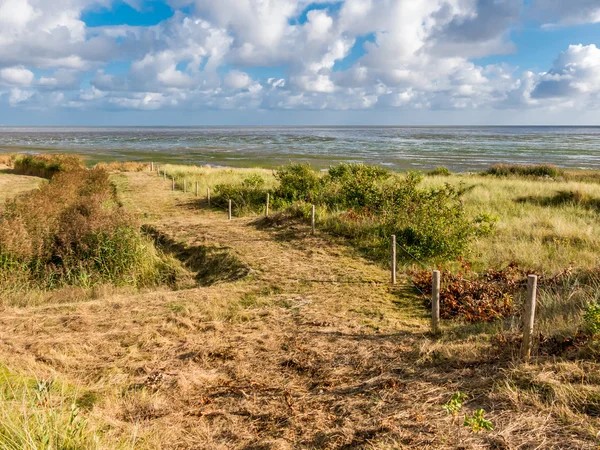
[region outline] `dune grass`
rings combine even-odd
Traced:
[[[478,271],[489,267],[500,268],[512,262],[528,268],[549,273],[557,273],[572,264],[578,267],[588,268],[600,265],[600,210],[590,206],[600,197],[600,185],[586,182],[512,178],[499,178],[476,175],[448,177],[429,177],[424,180],[425,184],[437,186],[449,183],[456,185],[462,184],[465,192],[463,200],[467,213],[473,215],[485,210],[498,219],[494,233],[477,239],[472,245],[467,258]],[[547,199],[566,199],[562,192],[568,192],[567,201],[548,201]],[[571,196],[586,200],[582,201],[568,201]]]
[[[25,364],[35,361],[37,377],[25,378],[26,394],[16,388],[18,401],[0,399],[0,407],[24,436],[49,436],[66,448],[274,448],[378,448],[536,448],[542,443],[549,448],[593,448],[597,443],[600,373],[593,341],[585,353],[573,348],[572,324],[581,324],[583,306],[598,298],[598,281],[586,281],[575,272],[561,284],[540,291],[537,331],[550,340],[541,342],[532,363],[519,362],[518,315],[505,322],[473,323],[444,319],[442,336],[430,338],[427,313],[418,296],[406,284],[390,287],[387,269],[359,257],[353,249],[320,228],[314,237],[307,222],[286,214],[274,214],[270,221],[240,216],[229,222],[222,206],[206,209],[205,192],[171,192],[169,183],[152,174],[137,171],[114,174],[120,190],[118,200],[139,208],[138,215],[153,226],[163,246],[191,264],[214,266],[231,260],[202,252],[207,244],[232,253],[255,274],[183,291],[123,292],[86,302],[69,303],[55,297],[43,305],[26,308],[5,307],[0,318],[0,358]],[[474,251],[483,243],[511,243],[524,229],[536,234],[539,211],[550,210],[565,221],[594,218],[595,185],[570,181],[544,181],[534,178],[440,175],[423,178],[420,185],[433,188],[447,182],[464,191],[462,200],[469,215],[485,210],[498,216],[495,234],[475,239],[465,257],[484,268],[489,263]],[[261,175],[269,188],[278,186],[270,171],[172,167],[212,188],[232,180],[239,184],[252,175]],[[80,391],[62,387],[58,380],[51,385],[47,409],[37,401],[37,379],[43,391],[53,370],[82,386]],[[471,417],[481,408],[495,428],[475,433],[463,425],[463,414]],[[457,421],[442,408],[458,390],[467,396]],[[528,197],[554,198],[561,191],[583,193],[572,202],[536,202]],[[549,253],[542,262],[548,275],[565,268],[551,262]],[[76,407],[76,427],[69,428],[73,402]],[[336,217],[320,209],[319,225],[328,217]],[[562,333],[569,339],[552,341],[554,331]],[[523,243],[527,249],[535,241],[530,235]],[[509,263],[497,256],[499,267]],[[509,230],[510,221],[522,229]]]

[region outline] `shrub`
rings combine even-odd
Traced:
[[[555,166],[546,164],[536,165],[501,164],[496,164],[489,168],[485,173],[489,175],[502,176],[548,177],[553,178],[557,178],[564,175],[564,171]]]
[[[352,164],[342,163],[335,167],[331,167],[327,175],[323,180],[323,184],[327,186],[327,198],[326,203],[333,207],[362,208],[369,206],[375,206],[381,202],[381,191],[380,186],[381,182],[390,177],[390,172],[380,167],[360,164]]]
[[[259,175],[245,180],[240,184],[219,184],[215,190],[217,196],[215,204],[224,206],[230,198],[237,213],[242,210],[254,212],[261,211],[264,206],[267,192],[272,193],[271,200],[274,209],[293,206],[291,212],[309,218],[310,208],[305,207],[312,203],[327,211],[320,227],[338,235],[349,238],[360,248],[376,259],[387,259],[390,235],[396,234],[399,244],[404,250],[418,259],[450,259],[461,255],[474,237],[492,233],[495,218],[484,214],[474,219],[466,216],[461,199],[464,190],[447,185],[437,188],[421,188],[422,174],[410,173],[404,177],[393,177],[389,171],[380,167],[346,163],[330,168],[328,174],[320,176],[306,164],[292,164],[278,169],[275,175],[280,185],[270,192],[262,187],[264,182]]]
[[[449,169],[443,166],[440,166],[428,172],[427,173],[428,176],[449,176],[452,174]]]
[[[98,283],[129,284],[139,286],[156,284],[167,281],[173,276],[173,270],[169,270],[169,264],[156,251],[152,243],[142,235],[136,222],[118,203],[114,187],[109,180],[107,172],[101,169],[58,172],[43,188],[8,202],[0,219],[0,262],[3,272],[0,283],[6,286],[16,279],[22,282],[30,282],[44,288],[52,288],[67,284],[87,287]]]
[[[268,192],[264,187],[265,181],[260,175],[254,174],[242,180],[241,184],[220,184],[216,185],[214,191],[215,195],[214,202],[215,206],[226,206],[230,199],[232,202],[232,207],[237,214],[243,211],[256,213],[264,208],[266,203],[266,196]]]
[[[59,154],[55,155],[19,155],[15,158],[14,165],[14,171],[18,173],[46,178],[51,178],[57,173],[83,169],[85,167],[81,157],[73,155],[68,155]]]
[[[300,200],[308,202],[313,202],[319,197],[321,180],[317,173],[313,171],[309,164],[289,164],[291,165],[281,167],[276,171],[275,176],[279,182],[279,186],[276,192],[277,196],[285,201],[290,202]]]
[[[600,330],[600,303],[596,302],[591,302],[587,305],[584,316],[584,320],[586,331],[593,335],[597,335]]]

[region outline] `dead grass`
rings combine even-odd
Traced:
[[[127,442],[130,448],[259,449],[361,449],[434,448],[439,449],[596,448],[600,422],[595,411],[600,377],[596,363],[541,356],[530,365],[517,362],[518,338],[494,333],[493,324],[484,326],[445,322],[443,338],[434,341],[428,334],[428,317],[414,293],[405,284],[390,289],[387,271],[358,256],[350,247],[319,233],[312,237],[308,226],[299,220],[274,228],[258,228],[251,217],[228,221],[225,212],[204,209],[191,194],[171,191],[171,184],[148,172],[114,174],[121,202],[181,252],[182,259],[188,258],[190,249],[221,248],[251,270],[249,276],[185,290],[134,293],[116,292],[84,302],[50,303],[25,308],[5,307],[0,315],[0,359],[15,370],[27,367],[36,374],[52,373],[94,395],[82,415],[93,430],[100,430],[100,448],[117,448]],[[462,425],[462,415],[483,407],[495,430],[474,434]],[[445,413],[441,406],[459,389],[469,396],[457,421]]]

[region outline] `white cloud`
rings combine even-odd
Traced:
[[[170,0],[175,7],[190,6],[155,26],[141,27],[123,25],[87,28],[81,17],[84,10],[110,6],[115,0],[0,0],[0,85],[10,106],[34,108],[53,107],[157,110],[165,108],[196,109],[323,109],[340,110],[363,109],[440,109],[473,110],[495,108],[550,108],[599,105],[599,50],[594,46],[572,46],[561,55],[547,73],[520,72],[503,64],[484,66],[473,63],[471,59],[517,51],[510,39],[510,29],[519,22],[524,0],[246,0]],[[567,24],[600,19],[598,0],[572,0],[579,7],[570,12],[559,0],[538,0],[527,10],[546,15],[547,23]],[[144,6],[138,0],[129,1],[135,9]],[[115,71],[111,63],[117,62],[122,69]],[[261,75],[273,67],[273,76]],[[90,86],[81,83],[91,77]]]
[[[550,71],[541,75],[539,81],[533,90],[531,96],[536,99],[558,99],[569,100],[585,98],[597,99],[600,91],[600,50],[596,45],[592,44],[587,46],[581,45],[572,45],[558,57]]]
[[[34,73],[27,69],[22,66],[15,67],[11,67],[0,69],[0,83],[15,86],[30,86],[35,78]]]
[[[236,70],[231,70],[225,77],[224,82],[227,87],[234,89],[243,89],[248,87],[252,81],[250,77],[247,73]]]

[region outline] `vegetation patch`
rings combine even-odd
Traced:
[[[558,178],[564,176],[564,171],[556,166],[546,164],[536,165],[503,164],[502,164],[497,164],[490,167],[485,173],[489,175],[504,177],[510,176],[525,177],[541,177]]]
[[[36,176],[44,178],[51,178],[57,173],[84,169],[85,167],[82,157],[74,155],[57,154],[53,155],[17,155],[14,160],[14,173]]]
[[[521,197],[517,199],[517,202],[524,203],[529,203],[546,207],[563,207],[565,206],[580,207],[588,209],[600,211],[600,198],[596,198],[585,192],[578,190],[572,190],[568,191],[558,191],[555,195],[542,197],[536,196]]]
[[[61,449],[99,449],[99,437],[90,426],[80,410],[78,395],[65,385],[52,380],[38,380],[22,376],[10,371],[5,366],[0,366],[0,448],[8,450]]]
[[[238,213],[250,211],[257,212],[264,208],[267,192],[271,196],[273,208],[284,209],[309,221],[312,203],[318,208],[319,228],[347,238],[357,246],[376,259],[387,260],[391,235],[396,234],[398,243],[406,250],[401,255],[406,258],[449,260],[455,258],[464,253],[473,238],[490,233],[493,227],[494,218],[486,214],[471,218],[466,215],[461,200],[462,190],[449,184],[429,188],[421,187],[422,176],[416,173],[400,176],[395,175],[383,168],[358,164],[342,164],[330,168],[327,174],[320,175],[304,164],[293,164],[279,168],[275,173],[278,185],[270,189],[263,188],[263,182],[259,177],[247,178],[238,184],[221,184],[215,189],[217,205],[225,205],[231,199],[234,210]]]
[[[106,171],[99,169],[87,170],[77,170],[56,173],[49,183],[36,190],[8,202],[0,217],[0,292],[30,287],[53,289],[66,284],[87,287],[105,283],[141,287],[173,282],[177,272],[177,266],[172,259],[167,258],[155,249],[151,241],[143,236],[135,219],[124,210],[117,201],[114,187],[110,182]]]

